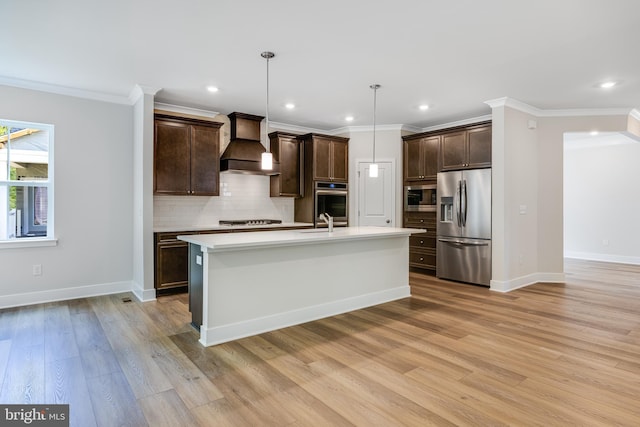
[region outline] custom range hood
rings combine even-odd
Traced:
[[[261,159],[262,153],[266,152],[266,148],[260,143],[260,124],[264,117],[242,113],[235,112],[229,114],[230,124],[230,142],[221,156],[220,167],[221,172],[261,175],[278,175],[280,172],[280,166],[278,162],[274,161],[272,170],[263,170],[261,167]]]

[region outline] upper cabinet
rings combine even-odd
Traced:
[[[305,167],[311,167],[311,176],[314,181],[323,181],[348,182],[348,138],[316,134],[311,133],[298,137],[304,142],[305,158]]]
[[[442,171],[491,167],[491,146],[492,132],[490,124],[483,124],[444,134],[441,136],[440,155],[441,169]]]
[[[411,181],[434,180],[437,178],[439,153],[440,136],[434,136],[413,138],[407,137],[404,141],[403,145],[404,173],[404,181]]]
[[[154,194],[189,195],[198,195],[215,196],[219,195],[220,127],[222,123],[186,118],[181,118],[162,115],[155,115],[154,146]]]
[[[269,134],[270,142],[270,149],[275,161],[280,162],[280,174],[271,176],[270,179],[270,195],[273,197],[302,197],[302,193],[301,186],[302,182],[301,178],[302,162],[303,162],[301,144],[296,135],[283,132],[274,132]]]

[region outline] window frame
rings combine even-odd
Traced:
[[[42,236],[9,238],[0,240],[0,249],[7,248],[33,247],[42,246],[53,246],[57,245],[57,239],[55,238],[54,201],[54,144],[55,138],[54,129],[54,125],[50,124],[37,123],[22,121],[0,119],[0,126],[5,126],[9,128],[28,128],[48,132],[48,168],[46,180],[39,179],[33,180],[12,180],[10,173],[11,150],[8,151],[7,180],[0,179],[0,187],[6,187],[8,196],[10,187],[24,187],[26,194],[32,193],[35,187],[43,187],[47,188],[47,214],[46,235]],[[24,214],[30,215],[27,211]],[[3,212],[2,215],[8,214]]]

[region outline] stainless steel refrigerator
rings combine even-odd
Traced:
[[[459,171],[443,172],[437,174],[437,252],[436,275],[441,278],[489,286],[491,277],[491,168]]]

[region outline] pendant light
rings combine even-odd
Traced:
[[[373,160],[369,168],[369,177],[374,178],[378,177],[378,165],[375,161],[375,152],[376,130],[376,111],[377,91],[380,87],[380,84],[374,84],[369,86],[374,92],[373,115]]]
[[[269,60],[273,58],[276,55],[272,52],[266,51],[261,53],[261,57],[266,59],[267,64],[266,81],[266,119],[265,124],[266,138],[268,142],[269,136],[269,71]],[[261,170],[273,170],[273,158],[272,154],[269,149],[265,149],[267,150],[261,155]]]

